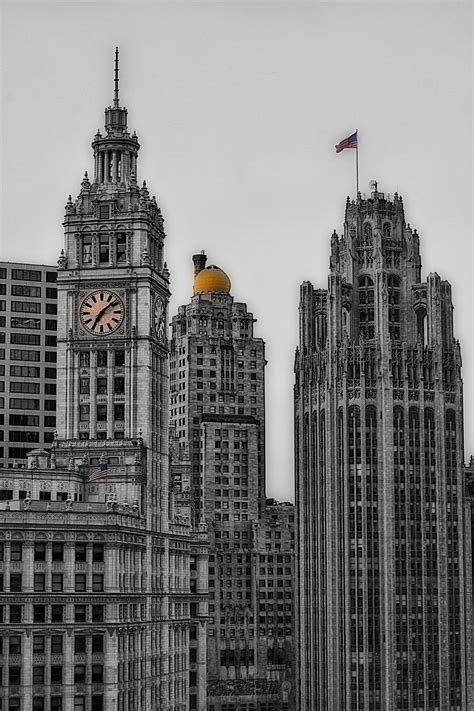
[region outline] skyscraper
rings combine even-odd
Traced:
[[[433,272],[422,282],[418,234],[406,223],[401,196],[388,198],[373,183],[370,197],[347,200],[343,235],[332,234],[328,289],[316,289],[307,281],[300,288],[300,339],[295,362],[295,444],[298,523],[298,708],[302,711],[465,709],[467,692],[463,477],[463,415],[460,347],[454,336],[450,285]]]
[[[138,137],[127,129],[127,110],[118,103],[118,51],[116,52],[114,104],[105,110],[105,132],[93,137],[94,169],[92,181],[85,174],[77,200],[68,199],[64,223],[65,245],[58,262],[57,432],[50,453],[37,448],[28,454],[28,468],[0,470],[0,584],[1,702],[10,711],[67,711],[110,711],[205,709],[205,701],[190,693],[189,640],[206,619],[206,533],[202,525],[196,532],[182,516],[169,519],[168,466],[168,348],[166,320],[170,281],[163,255],[165,236],[161,211],[145,185],[137,187]],[[193,556],[194,576],[191,572],[191,548],[196,544]]]
[[[291,508],[274,506],[265,518],[265,343],[254,334],[254,319],[246,304],[234,301],[229,276],[216,265],[206,266],[206,254],[194,255],[194,293],[189,304],[181,306],[172,320],[172,338],[170,348],[170,417],[173,428],[173,447],[177,454],[173,469],[182,503],[186,505],[179,480],[189,482],[194,521],[205,521],[209,529],[209,623],[207,633],[208,711],[277,711],[287,707],[291,691],[292,623],[292,567],[293,561]],[[279,567],[281,571],[278,584],[273,588]]]
[[[0,453],[0,464],[6,467],[22,466],[26,465],[28,451],[34,448],[51,446],[56,426],[56,355],[57,305],[56,268],[52,266],[2,262],[0,266],[0,424],[1,430]]]

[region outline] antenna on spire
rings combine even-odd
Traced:
[[[119,51],[117,46],[115,52],[115,62],[114,93],[114,107],[119,107],[119,97],[118,99],[119,91]]]

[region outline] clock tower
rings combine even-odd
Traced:
[[[74,202],[69,195],[64,222],[65,246],[58,263],[58,391],[64,395],[58,402],[58,430],[57,453],[93,469],[96,464],[107,464],[107,492],[131,504],[135,502],[146,515],[148,525],[155,530],[165,530],[168,497],[167,454],[168,348],[166,334],[166,321],[169,295],[169,275],[163,258],[164,232],[162,215],[155,198],[150,196],[144,180],[140,188],[137,181],[139,144],[137,135],[128,131],[126,108],[119,104],[118,53],[116,48],[114,104],[105,109],[105,130],[95,134],[92,144],[94,155],[93,180],[85,173],[79,194]],[[104,500],[104,487],[95,482],[89,485],[88,500]]]

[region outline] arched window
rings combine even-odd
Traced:
[[[324,348],[326,343],[327,332],[326,317],[326,313],[320,313],[316,315],[315,324],[315,337],[316,345],[320,348]]]
[[[391,225],[389,222],[385,222],[383,225],[383,233],[382,233],[384,237],[389,237],[391,234]]]
[[[371,278],[367,276],[364,276],[359,279],[359,313],[360,331],[366,338],[371,339],[375,337],[374,297],[374,284]]]
[[[126,260],[126,253],[127,237],[125,232],[118,232],[116,239],[116,263],[124,263]]]
[[[364,243],[367,244],[371,244],[373,240],[373,234],[372,225],[369,223],[365,223],[363,227],[363,231]]]

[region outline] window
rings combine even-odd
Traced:
[[[10,592],[21,592],[22,588],[22,575],[20,574],[11,574],[10,577]]]
[[[95,592],[103,592],[104,588],[103,583],[103,575],[99,574],[95,574],[93,575],[93,579],[92,590]]]
[[[104,545],[99,543],[94,543],[93,546],[93,562],[103,562],[104,560]]]
[[[76,574],[75,577],[75,591],[78,592],[85,592],[86,590],[86,574]]]
[[[34,561],[45,561],[46,559],[46,544],[44,543],[35,543],[34,546]]]
[[[45,622],[46,620],[46,606],[44,605],[33,605],[33,621],[36,622]]]
[[[62,543],[53,543],[52,546],[52,561],[63,561],[64,555],[64,544]]]
[[[74,699],[74,711],[85,711],[86,706],[85,705],[85,696],[75,696]]]
[[[21,683],[21,667],[17,666],[10,666],[9,669],[9,685],[11,686],[16,685],[20,685]]]
[[[74,652],[77,653],[85,653],[86,651],[86,639],[85,635],[76,635],[74,641]]]
[[[51,653],[54,654],[62,654],[63,652],[63,635],[52,635],[51,640]]]
[[[90,365],[90,353],[85,351],[81,352],[79,356],[80,367],[89,367]]]
[[[100,220],[109,219],[109,213],[110,209],[109,205],[100,205],[99,208],[99,218]]]
[[[114,390],[115,394],[124,394],[125,390],[125,379],[122,377],[115,377],[114,380]]]
[[[86,620],[86,614],[87,606],[85,605],[75,605],[74,608],[75,618],[75,622],[85,622]]]
[[[101,350],[97,352],[97,367],[107,367],[107,351],[105,350]]]
[[[63,671],[63,667],[59,665],[54,665],[52,666],[51,667],[51,684],[62,684]]]
[[[11,301],[11,311],[14,312],[33,313],[37,313],[37,314],[41,313],[41,303],[35,302]]]
[[[33,638],[33,652],[39,654],[43,654],[45,651],[45,639],[44,635],[34,635]]]
[[[103,653],[104,649],[104,640],[103,635],[93,635],[92,638],[92,652],[99,653]]]
[[[107,378],[105,377],[101,377],[97,378],[97,394],[107,394]]]
[[[125,351],[123,350],[115,350],[114,353],[114,363],[115,367],[123,367],[125,364]]]
[[[75,561],[78,562],[86,562],[87,560],[87,544],[85,543],[76,543],[75,546]]]
[[[125,232],[119,232],[116,237],[116,263],[122,263],[126,261],[126,246],[127,240]]]
[[[10,338],[10,343],[17,345],[27,345],[40,346],[40,335],[36,334],[24,333],[11,333]]]
[[[102,605],[92,605],[92,621],[95,622],[103,622],[104,620],[104,606]]]
[[[56,368],[52,368],[46,367],[45,370],[45,378],[51,379],[55,379],[57,374]]]
[[[107,405],[103,404],[99,404],[101,405],[97,405],[97,420],[98,422],[102,422],[107,421]]]
[[[103,711],[103,696],[101,695],[94,695],[93,697],[92,695],[92,700],[91,711]]]
[[[23,544],[19,542],[12,542],[11,545],[10,557],[11,561],[21,561],[22,559],[22,546]],[[0,490],[3,491],[5,490]]]
[[[57,574],[53,573],[52,576],[52,592],[62,592],[63,590],[63,575],[61,574]]]
[[[40,378],[40,368],[36,366],[10,366],[10,376],[15,377],[20,377],[24,378],[27,377],[31,377]]]
[[[51,499],[51,492],[49,491],[43,491],[39,492],[39,500],[43,500],[50,501]]]
[[[89,236],[84,236],[82,243],[82,260],[83,264],[88,264],[92,263],[92,238]]]
[[[21,708],[20,703],[21,703],[20,698],[16,697],[14,697],[9,699],[8,711],[20,711]]]
[[[33,697],[33,705],[32,707],[33,711],[44,711],[45,708],[44,703],[44,697]]]
[[[21,654],[21,636],[17,635],[16,635],[9,637],[9,653],[10,655],[15,654]]]
[[[57,321],[52,319],[46,319],[45,322],[45,330],[52,330],[56,331],[57,329]]]
[[[33,666],[33,685],[43,685],[44,683],[44,666]]]
[[[86,670],[85,665],[75,665],[74,668],[74,683],[85,683],[86,681]]]
[[[87,403],[87,405],[80,405],[79,411],[80,417],[80,421],[83,422],[88,422],[90,419],[90,407]]]
[[[55,427],[56,423],[56,417],[54,416],[45,416],[44,419],[44,426],[47,427]]]
[[[118,421],[123,421],[124,419],[124,404],[122,403],[118,403],[114,404],[114,419]]]
[[[12,269],[11,277],[13,280],[24,281],[41,281],[41,272],[38,270],[16,269]]]
[[[99,263],[103,264],[109,262],[109,252],[110,254],[109,245],[109,239],[108,235],[101,235],[99,238]]]
[[[93,664],[92,666],[92,670],[91,679],[92,683],[103,683],[103,665]]]
[[[45,353],[45,362],[52,362],[56,363],[57,361],[57,352],[47,351]]]
[[[33,286],[22,284],[12,284],[11,289],[11,296],[18,296],[36,298],[41,298],[41,286]]]
[[[61,622],[63,621],[64,613],[64,606],[62,605],[52,605],[51,608],[51,621],[54,622]]]

